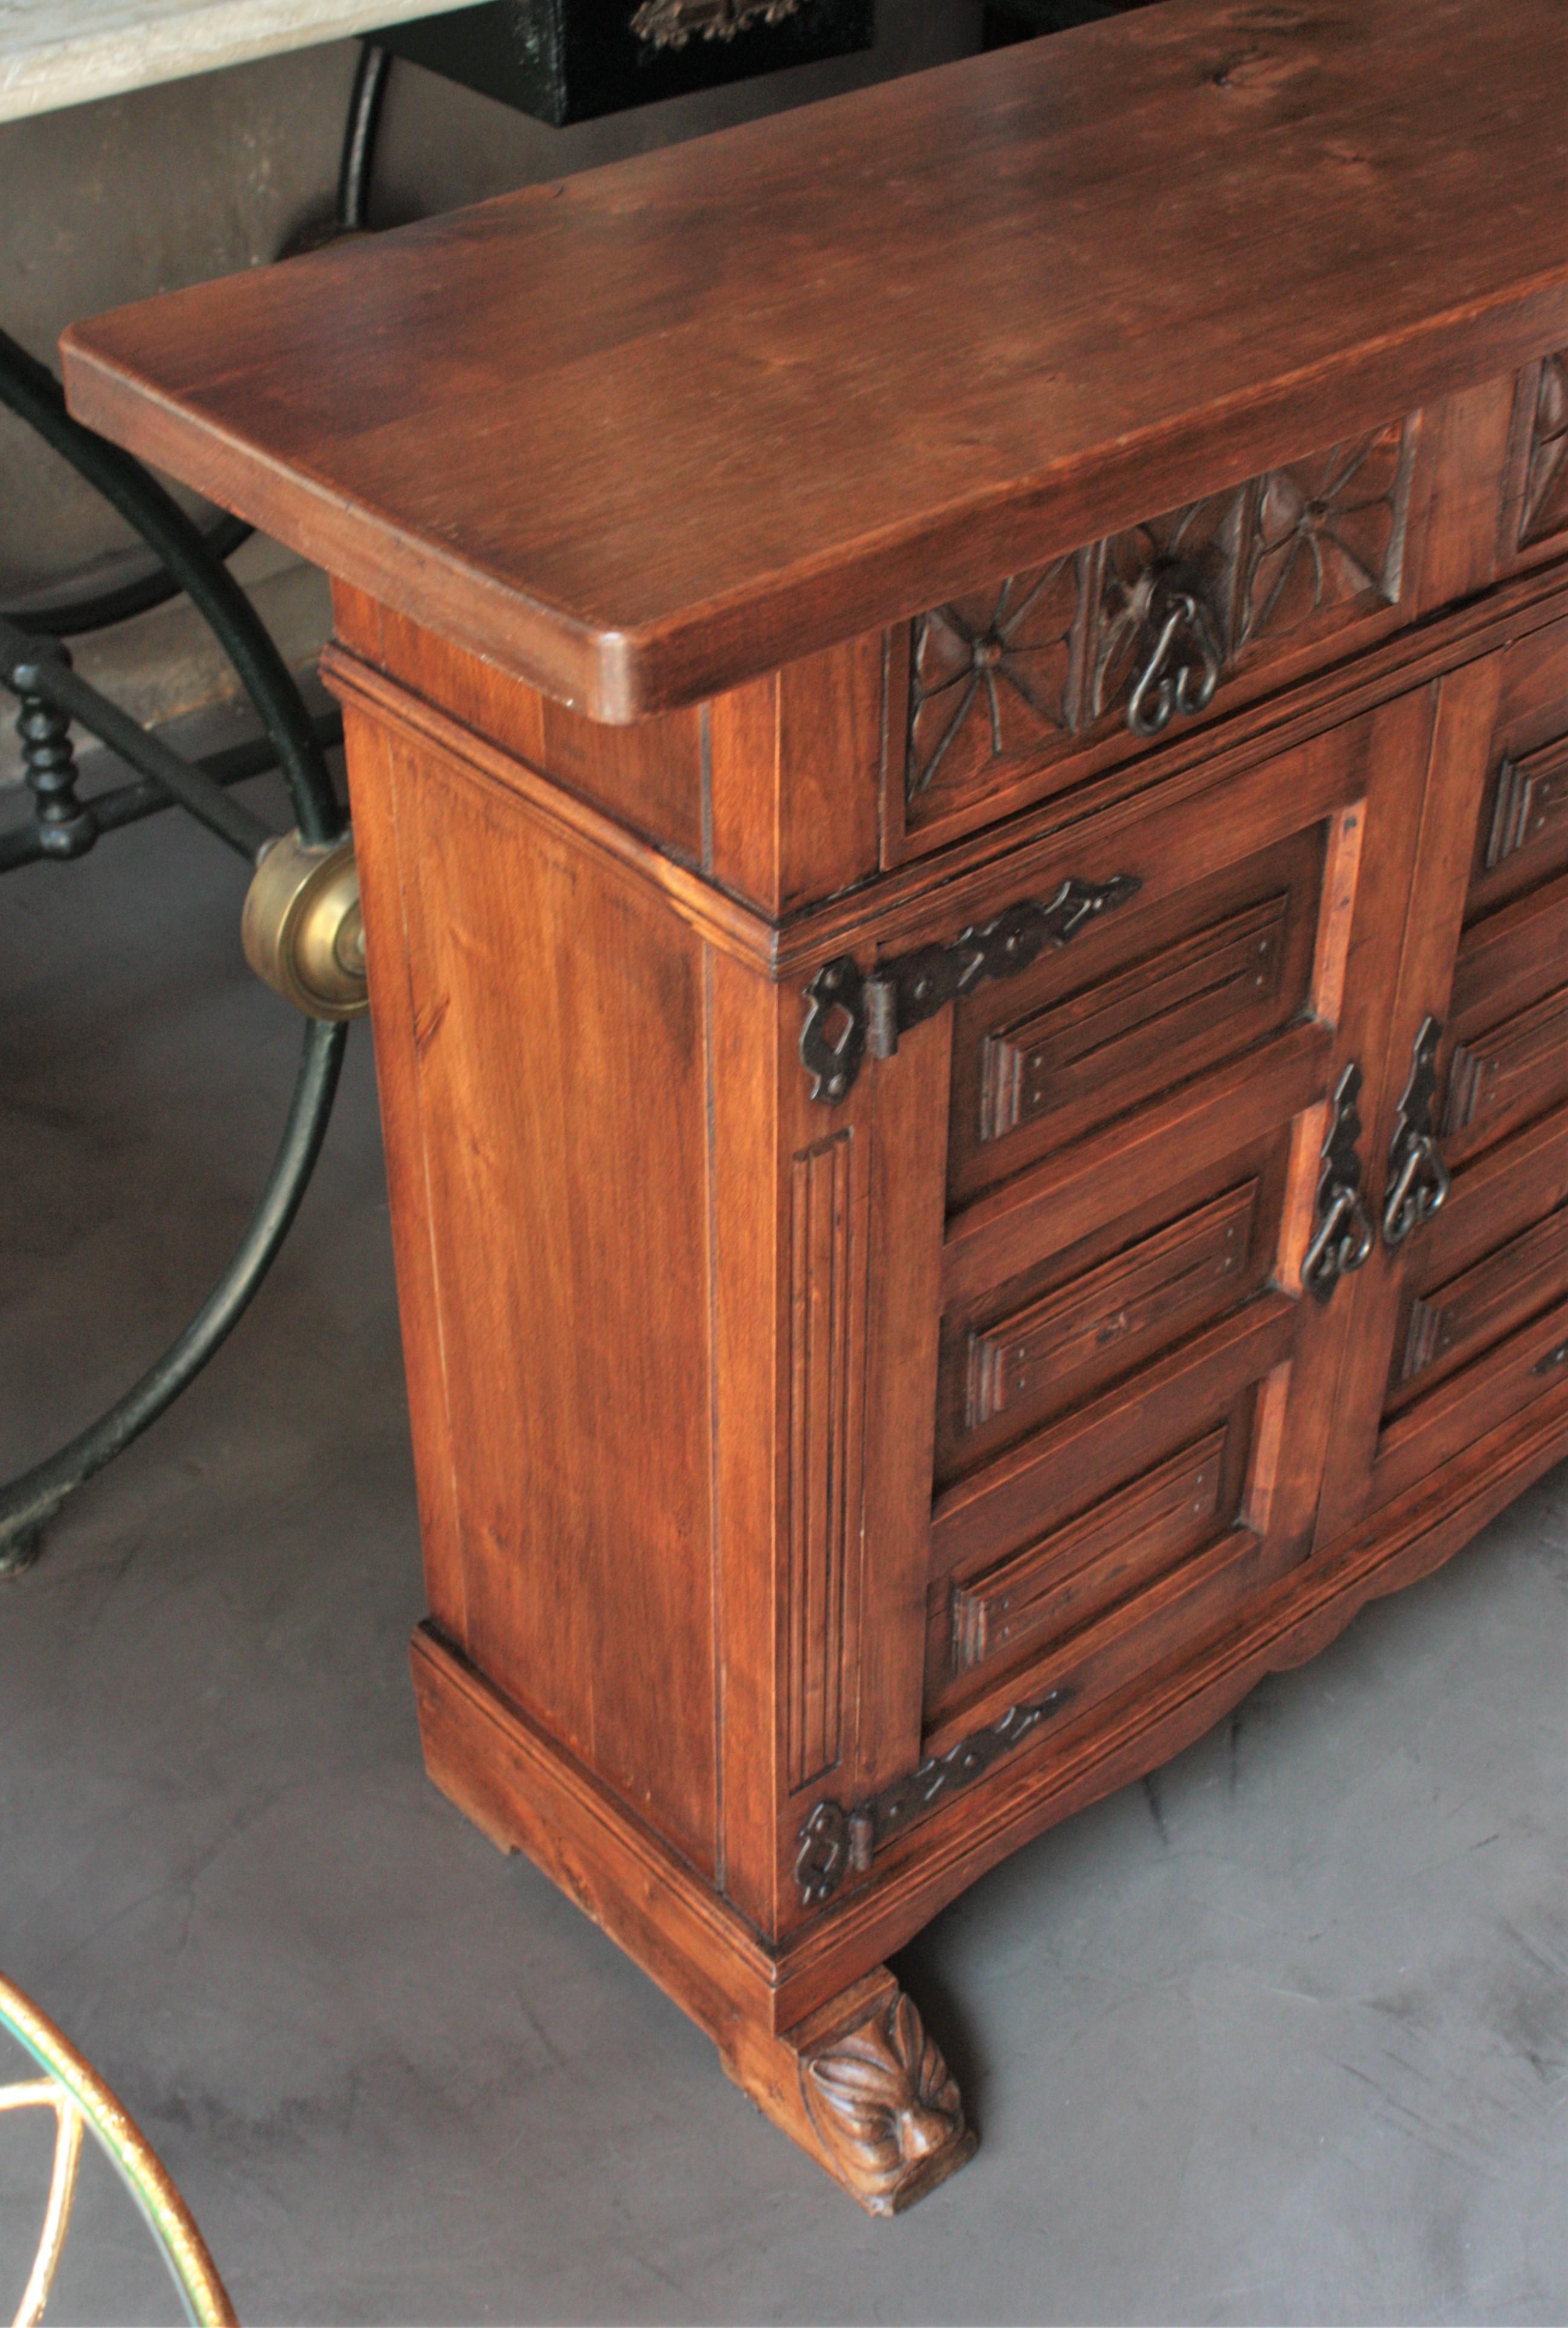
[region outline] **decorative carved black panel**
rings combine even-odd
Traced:
[[[874,37],[874,0],[485,0],[484,4],[393,26],[373,35],[380,46],[556,126],[642,106],[699,89],[870,47]]]

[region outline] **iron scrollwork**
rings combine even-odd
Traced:
[[[1321,1303],[1329,1301],[1340,1278],[1363,1267],[1374,1250],[1376,1235],[1361,1193],[1362,1168],[1357,1148],[1363,1128],[1357,1104],[1364,1079],[1357,1061],[1347,1065],[1334,1093],[1330,1122],[1320,1154],[1322,1171],[1318,1188],[1313,1234],[1301,1264],[1302,1286]]]
[[[1176,712],[1190,718],[1204,710],[1214,697],[1223,669],[1223,654],[1213,620],[1196,583],[1178,565],[1152,576],[1143,630],[1149,644],[1134,675],[1125,713],[1128,729],[1146,740],[1161,734]]]
[[[803,1907],[819,1906],[832,1897],[849,1873],[869,1873],[877,1850],[948,1797],[971,1783],[1069,1702],[1073,1691],[1058,1686],[1033,1702],[1009,1708],[997,1723],[965,1738],[942,1755],[926,1758],[909,1776],[847,1811],[831,1798],[817,1803],[800,1831],[794,1871]]]
[[[1442,1207],[1451,1191],[1451,1177],[1439,1151],[1432,1122],[1436,1086],[1436,1060],[1442,1030],[1439,1022],[1429,1015],[1415,1037],[1412,1065],[1389,1153],[1387,1194],[1382,1216],[1382,1230],[1385,1245],[1394,1250]]]
[[[852,956],[840,956],[821,969],[803,990],[810,1007],[801,1037],[801,1056],[812,1078],[812,1098],[831,1104],[848,1095],[867,1051],[879,1060],[894,1056],[900,1036],[980,985],[1027,970],[1045,950],[1063,948],[1094,919],[1132,897],[1142,885],[1137,876],[1117,875],[1100,884],[1067,878],[1049,900],[1024,900],[984,925],[968,926],[950,943],[929,943],[885,962],[870,977],[863,977]]]
[[[886,1059],[896,1052],[899,1036],[983,983],[1017,974],[1030,966],[1045,950],[1066,946],[1094,918],[1130,899],[1142,886],[1137,877],[1118,874],[1101,885],[1068,878],[1049,900],[1027,900],[1009,907],[984,925],[966,927],[950,944],[930,944],[888,961],[867,981],[869,1047],[874,1056]]]

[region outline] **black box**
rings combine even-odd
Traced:
[[[875,0],[486,0],[486,4],[399,24],[369,36],[395,53],[559,127],[778,70],[869,48],[875,37]]]

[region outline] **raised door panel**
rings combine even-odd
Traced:
[[[1006,989],[964,998],[956,1009],[949,1173],[950,1202],[960,1206],[1044,1158],[1069,1152],[1093,1133],[1128,1117],[1201,1072],[1253,1051],[1308,1013],[1331,817],[1325,812],[1295,831],[1209,870],[1216,840],[1209,817],[1173,820],[1169,829],[1131,836],[1119,865],[1122,879],[1138,881],[1141,893],[1102,915],[1074,946],[1049,953]],[[1161,898],[1156,882],[1181,885]]]
[[[1488,751],[1483,807],[1476,824],[1463,917],[1466,927],[1491,915],[1498,907],[1526,894],[1557,873],[1568,871],[1568,736],[1563,700],[1564,672],[1568,668],[1568,619],[1544,625],[1516,641],[1499,659],[1499,697]]]
[[[1446,680],[1407,943],[1391,1021],[1385,1105],[1373,1131],[1383,1220],[1378,1248],[1359,1281],[1319,1529],[1324,1545],[1453,1459],[1561,1379],[1559,1349],[1568,1327],[1568,840],[1553,812],[1554,773],[1568,743],[1568,625],[1557,624]]]

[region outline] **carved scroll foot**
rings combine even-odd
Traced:
[[[967,2125],[959,2089],[913,2004],[885,1967],[868,1976],[795,2028],[780,2036],[743,2042],[725,2064],[730,2075],[872,2215],[889,2216],[902,2211],[962,2166],[972,2154],[978,2138]]]

